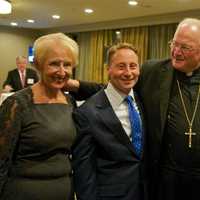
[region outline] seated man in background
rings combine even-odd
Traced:
[[[30,85],[32,85],[38,81],[38,76],[35,70],[28,68],[27,67],[27,58],[23,56],[18,56],[16,59],[16,64],[17,68],[8,72],[8,75],[6,80],[3,85],[3,91],[6,92],[17,91],[22,89]]]

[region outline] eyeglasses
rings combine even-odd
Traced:
[[[197,50],[197,48],[194,48],[186,44],[181,44],[176,42],[172,40],[173,41],[169,41],[168,43],[171,49],[179,47],[178,48],[184,53],[188,53],[192,51]]]

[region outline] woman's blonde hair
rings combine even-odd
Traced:
[[[50,50],[52,43],[55,44],[59,44],[63,45],[63,48],[66,48],[70,50],[72,54],[73,58],[73,64],[74,66],[78,64],[78,60],[79,48],[77,43],[72,39],[66,35],[62,33],[55,33],[51,34],[48,34],[40,37],[35,41],[33,46],[34,52],[34,61],[37,63],[43,63],[43,62],[45,59],[46,52]]]

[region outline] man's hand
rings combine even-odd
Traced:
[[[3,91],[1,92],[10,92],[14,89],[9,85],[5,85]]]
[[[80,86],[80,84],[78,80],[72,79],[68,79],[65,84],[64,89],[68,91],[73,91],[74,92],[78,91],[78,90]]]

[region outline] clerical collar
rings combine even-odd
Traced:
[[[186,76],[189,77],[193,75],[193,71],[191,72],[186,73]]]
[[[200,83],[200,67],[198,68],[192,72],[186,74],[186,73],[176,70],[176,73],[179,80],[185,82],[185,83],[189,83],[193,84]]]

